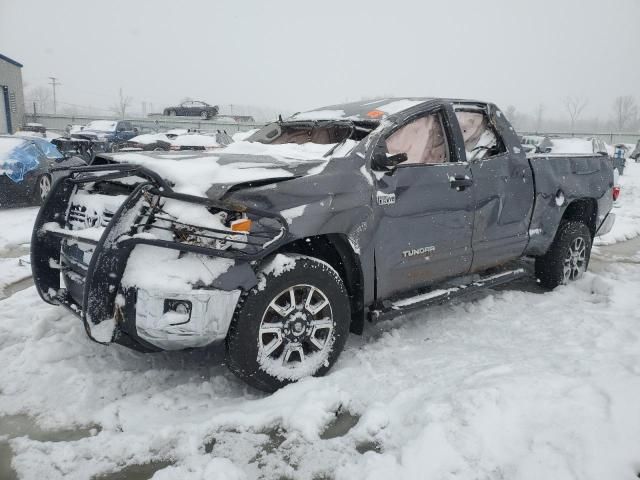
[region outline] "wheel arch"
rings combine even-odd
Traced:
[[[295,253],[317,258],[326,262],[334,268],[343,280],[349,296],[351,312],[350,332],[358,334],[362,334],[364,327],[365,316],[364,301],[364,283],[362,267],[358,256],[348,240],[347,235],[334,233],[332,234],[323,234],[297,239],[280,247],[274,254],[281,253]]]
[[[578,221],[583,223],[589,228],[593,240],[596,232],[598,207],[596,199],[590,198],[581,198],[571,201],[564,211],[561,221]]]

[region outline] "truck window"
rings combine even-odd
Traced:
[[[445,163],[449,161],[446,139],[441,119],[439,114],[431,114],[414,120],[398,129],[386,139],[386,146],[388,154],[406,153],[409,159],[401,164],[438,164]]]
[[[472,160],[487,159],[506,152],[504,143],[489,121],[485,111],[456,110],[456,115],[463,137],[467,159]]]

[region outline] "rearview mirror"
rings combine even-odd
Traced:
[[[391,155],[381,152],[374,154],[372,161],[372,168],[379,170],[390,170],[394,168],[399,164],[404,162],[408,160],[407,154],[403,152]]]

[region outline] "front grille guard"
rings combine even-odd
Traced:
[[[32,235],[31,246],[31,261],[33,277],[38,293],[44,301],[53,304],[62,304],[83,319],[88,336],[97,341],[91,333],[91,326],[114,317],[115,300],[128,257],[135,246],[141,244],[173,249],[185,252],[228,258],[246,262],[261,259],[278,249],[288,238],[287,223],[281,215],[237,203],[221,201],[175,192],[169,184],[156,173],[141,166],[127,164],[73,167],[67,175],[56,182],[37,216]],[[140,222],[142,209],[149,207],[148,199],[152,197],[169,198],[229,212],[245,214],[254,219],[268,219],[278,224],[277,235],[269,237],[262,231],[257,241],[248,234],[247,243],[251,250],[223,249],[133,235],[135,229],[146,225]],[[115,213],[98,242],[80,237],[76,231],[64,229],[69,201],[77,186],[82,184],[105,181],[134,176],[147,180],[137,186]],[[94,244],[95,248],[86,273],[82,304],[74,300],[60,284],[60,254],[63,238]],[[223,239],[231,232],[201,227],[196,227],[216,239]],[[53,221],[63,228],[51,231],[43,226]],[[158,213],[145,211],[147,218]],[[172,223],[182,223],[174,219]]]

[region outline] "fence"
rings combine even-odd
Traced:
[[[640,133],[631,133],[611,132],[607,133],[581,132],[583,133],[576,132],[572,133],[566,132],[518,132],[522,135],[548,136],[565,137],[583,137],[588,138],[595,137],[611,145],[614,145],[622,143],[629,144],[636,144],[640,138]]]
[[[162,131],[174,128],[194,129],[206,132],[210,132],[218,130],[223,130],[230,134],[262,127],[264,123],[250,122],[238,122],[228,117],[215,117],[209,120],[205,120],[188,117],[166,117],[158,115],[153,117],[127,118],[131,123],[142,131]],[[119,118],[113,117],[82,115],[38,114],[25,114],[25,122],[40,123],[50,130],[64,131],[68,125],[84,125],[94,120],[120,120]]]

